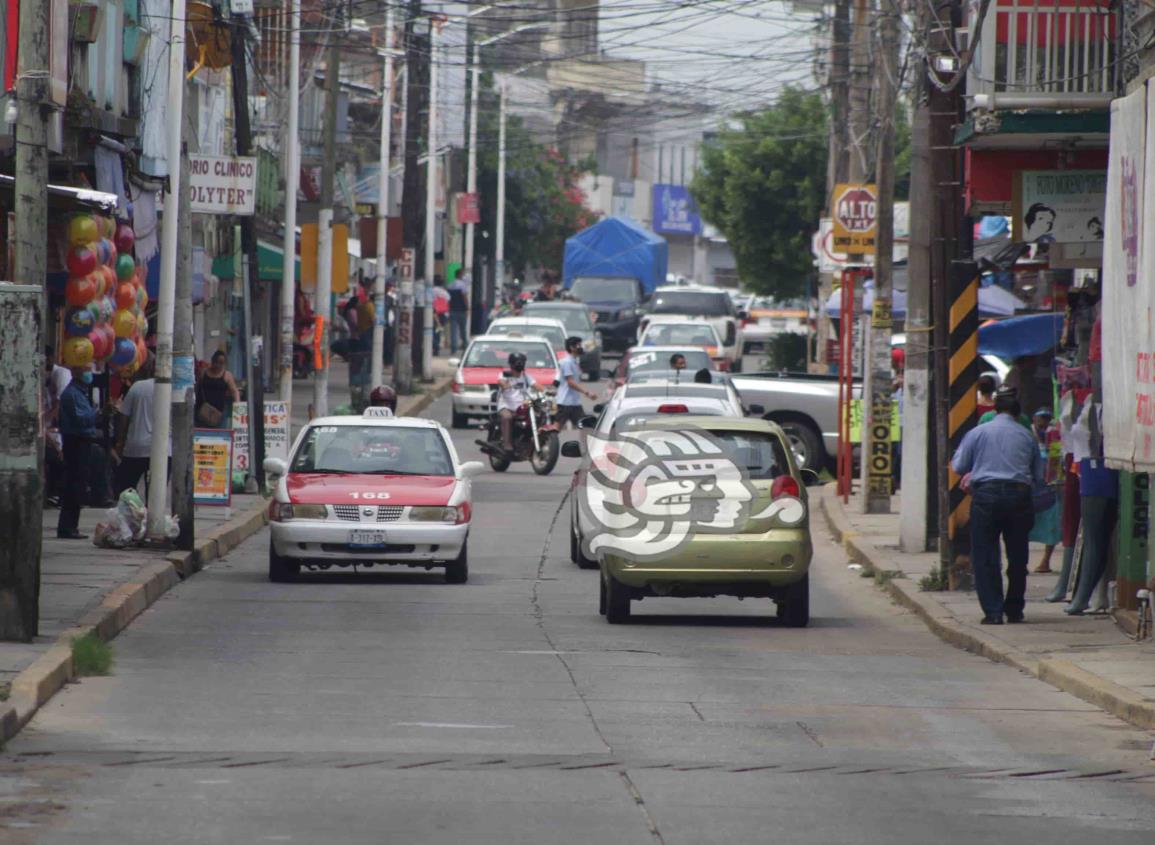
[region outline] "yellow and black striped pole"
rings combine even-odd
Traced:
[[[954,261],[952,265],[950,285],[948,360],[949,392],[948,436],[950,455],[954,454],[966,433],[975,425],[978,368],[978,294],[980,275],[977,264],[969,261]],[[958,587],[959,564],[970,555],[969,528],[970,497],[961,487],[961,478],[951,468],[949,472],[948,523],[951,556],[950,589]]]

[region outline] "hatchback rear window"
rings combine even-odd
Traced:
[[[769,433],[722,430],[710,432],[736,464],[746,470],[751,478],[757,480],[773,479],[790,472],[784,445],[778,436]]]

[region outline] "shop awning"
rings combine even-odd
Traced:
[[[259,281],[278,281],[282,279],[283,265],[283,251],[281,247],[265,241],[258,241],[258,253]],[[235,257],[230,254],[215,257],[212,263],[212,274],[221,279],[232,279],[235,274]],[[295,263],[295,279],[300,280],[300,257],[298,256]]]
[[[991,354],[1008,361],[1012,361],[1023,356],[1044,354],[1057,345],[1062,329],[1064,315],[1060,313],[1047,313],[1010,318],[979,327],[979,354]]]
[[[980,317],[1011,317],[1016,311],[1025,309],[1026,305],[1011,293],[993,285],[980,288],[978,294],[978,308]],[[895,289],[892,293],[892,317],[905,319],[907,302],[907,294],[905,290]],[[835,290],[826,302],[825,309],[827,316],[838,320],[841,309],[841,291]],[[869,313],[873,305],[874,295],[873,282],[868,282],[863,295],[862,313]]]
[[[49,206],[53,208],[64,208],[77,205],[108,214],[114,213],[118,205],[118,197],[114,194],[91,189],[49,184],[48,189]],[[15,193],[15,177],[0,174],[0,191],[7,193]]]

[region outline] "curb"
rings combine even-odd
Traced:
[[[1085,701],[1142,729],[1155,730],[1155,702],[1059,657],[1034,657],[1011,647],[998,639],[972,630],[934,600],[914,586],[896,578],[882,584],[882,589],[897,603],[917,615],[933,634],[952,646],[1016,668]],[[879,549],[857,535],[847,517],[833,485],[825,485],[820,496],[820,507],[830,532],[852,560],[870,571],[879,570],[886,557]]]
[[[253,508],[214,530],[191,551],[169,554],[165,561],[143,566],[132,580],[117,586],[105,596],[100,606],[84,616],[78,625],[63,632],[49,649],[13,679],[8,700],[0,705],[0,748],[14,737],[58,690],[75,677],[72,664],[71,639],[93,634],[105,641],[110,641],[171,588],[202,569],[206,563],[222,556],[261,529],[267,521],[267,507],[263,502],[259,508]]]

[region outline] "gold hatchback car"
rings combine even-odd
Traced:
[[[600,562],[600,610],[612,625],[629,620],[632,601],[650,597],[770,597],[776,603],[778,617],[789,627],[805,627],[809,620],[809,568],[813,551],[809,527],[809,507],[803,472],[796,468],[784,434],[776,423],[759,419],[676,415],[652,420],[608,439],[589,434],[584,450],[587,461],[587,484],[573,490],[590,523],[601,528],[584,539],[583,554]],[[808,481],[817,482],[817,475],[805,470]]]

